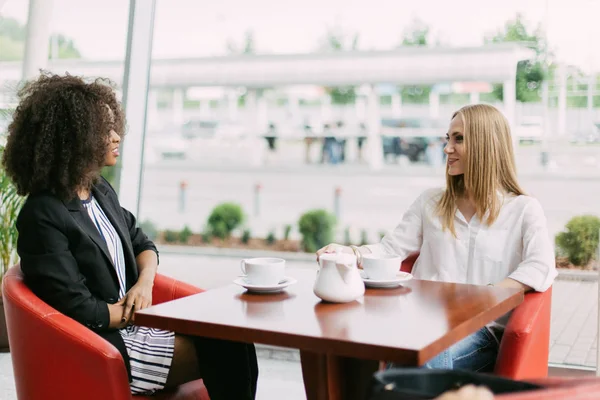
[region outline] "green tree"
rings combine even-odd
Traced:
[[[53,46],[57,46],[56,56],[60,59],[74,59],[81,58],[81,54],[75,45],[72,39],[68,38],[61,34],[57,34],[52,36],[51,41],[49,52],[49,57],[52,58],[54,51]]]
[[[400,47],[428,46],[428,38],[430,29],[428,25],[418,18],[414,18],[409,25],[404,31]]]
[[[516,96],[518,101],[525,102],[537,102],[541,100],[541,90],[542,84],[545,78],[548,63],[551,55],[548,51],[547,44],[543,37],[541,29],[537,29],[533,32],[529,32],[521,14],[517,14],[514,20],[507,21],[503,29],[493,36],[485,38],[485,43],[491,43],[514,42],[520,43],[535,51],[535,58],[528,60],[520,61],[517,66],[516,87]],[[504,99],[502,85],[494,85],[494,96],[500,100]]]
[[[254,36],[253,30],[247,30],[244,35],[244,38],[241,44],[235,43],[237,42],[230,38],[227,41],[226,46],[227,52],[231,55],[250,55],[256,53],[256,42]],[[247,93],[243,93],[238,99],[238,106],[245,106],[246,102]]]
[[[414,18],[404,31],[398,48],[409,47],[423,47],[428,46],[428,40],[430,29],[428,25],[418,18]],[[400,91],[402,96],[403,102],[410,103],[415,103],[419,104],[428,102],[432,86],[422,85],[403,86]]]
[[[16,61],[22,59],[24,52],[24,46],[26,35],[25,27],[16,20],[12,18],[0,17],[0,61]]]
[[[254,33],[252,30],[247,30],[244,35],[244,38],[241,44],[237,44],[234,40],[228,38],[227,45],[227,49],[228,53],[232,54],[255,54],[256,52]]]
[[[15,19],[6,17],[0,17],[0,61],[17,61],[23,59],[26,39],[26,30],[25,26]],[[49,59],[52,55],[53,51],[52,45],[57,45],[57,51],[55,51],[57,58],[64,59],[81,58],[81,53],[76,47],[73,40],[61,34],[55,34],[50,38],[49,55]]]
[[[358,49],[359,37],[358,33],[349,34],[344,32],[340,27],[334,27],[328,29],[320,47],[320,51],[329,52],[354,51]],[[331,97],[332,104],[347,104],[354,103],[356,98],[356,88],[353,86],[343,86],[341,87],[326,87],[325,90]]]

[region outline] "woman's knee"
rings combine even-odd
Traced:
[[[167,387],[174,387],[193,380],[201,378],[200,377],[197,355],[193,339],[189,337],[180,335],[175,335],[175,347],[172,362],[167,381]]]

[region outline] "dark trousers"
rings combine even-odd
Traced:
[[[258,373],[258,363],[254,344],[250,344],[200,337],[193,337],[201,376],[212,400],[254,400],[256,396]]]

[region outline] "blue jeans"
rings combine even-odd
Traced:
[[[477,372],[493,372],[499,348],[499,341],[487,328],[483,328],[450,347],[427,362],[423,368],[438,369],[456,369],[467,370]]]

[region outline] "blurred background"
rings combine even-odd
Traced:
[[[521,185],[544,205],[551,235],[557,238],[557,265],[569,269],[594,270],[599,227],[600,161],[600,54],[596,40],[600,35],[600,0],[411,1],[359,0],[272,0],[201,2],[193,0],[148,1],[0,0],[0,132],[6,130],[20,84],[41,70],[112,79],[130,120],[121,165],[106,173],[127,207],[135,211],[144,228],[163,246],[172,244],[268,251],[313,252],[303,226],[314,224],[331,233],[327,238],[346,243],[372,243],[397,223],[406,209],[424,188],[444,185],[444,138],[452,113],[466,104],[485,102],[501,108],[511,124]],[[578,293],[575,308],[585,315],[572,322],[575,311],[565,309],[554,322],[552,363],[596,367],[595,284],[570,291]],[[585,250],[568,248],[565,234],[589,244],[584,266],[574,254]],[[587,329],[594,339],[584,351],[572,352],[578,335]],[[220,221],[233,214],[235,223],[226,227]],[[577,333],[565,334],[568,325]]]

